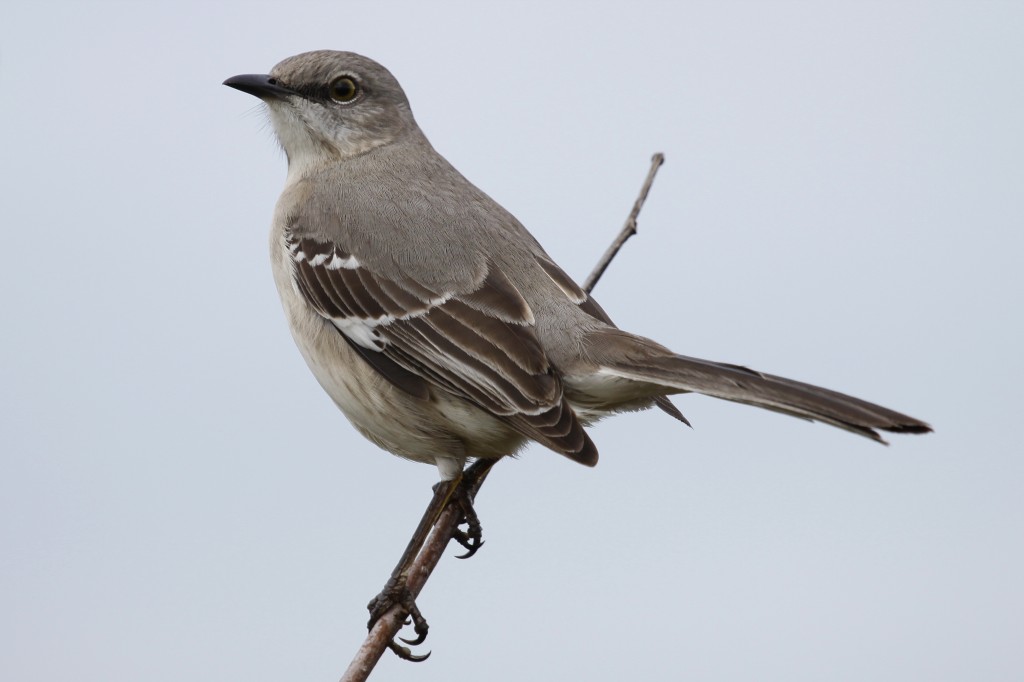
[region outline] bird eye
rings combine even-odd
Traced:
[[[329,96],[335,101],[341,103],[347,103],[353,101],[359,92],[359,88],[355,80],[348,76],[343,76],[333,80],[329,86]]]

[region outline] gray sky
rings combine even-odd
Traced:
[[[220,85],[228,75],[268,71],[279,59],[313,48],[353,49],[383,62],[403,82],[421,126],[441,153],[524,222],[567,270],[582,280],[625,218],[655,150],[668,155],[633,239],[600,284],[596,296],[619,324],[691,355],[733,362],[850,392],[930,421],[935,435],[895,438],[889,449],[837,430],[698,396],[677,399],[693,431],[655,412],[621,416],[591,429],[603,459],[593,471],[537,447],[497,467],[478,501],[488,544],[471,562],[445,557],[419,602],[431,625],[432,660],[417,667],[385,656],[379,679],[990,680],[1024,678],[1024,448],[1021,443],[1024,136],[1024,10],[1019,3],[726,3],[432,4],[332,3],[8,3],[0,11],[0,84],[3,131],[4,319],[0,348],[0,678],[14,680],[335,680],[363,639],[368,599],[381,588],[429,496],[437,471],[383,454],[355,433],[316,384],[290,340],[270,275],[265,241],[286,165],[254,100]]]

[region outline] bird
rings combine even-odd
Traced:
[[[618,328],[604,309],[559,266],[520,221],[456,170],[427,140],[397,79],[381,64],[354,52],[318,50],[286,58],[265,74],[245,74],[227,79],[224,84],[262,99],[289,166],[284,187],[273,214],[270,241],[272,272],[290,329],[299,350],[320,385],[359,432],[386,452],[437,467],[441,481],[455,480],[470,461],[511,457],[532,441],[587,467],[598,463],[598,449],[584,427],[612,414],[656,407],[685,422],[669,395],[697,393],[825,423],[883,443],[880,432],[927,433],[929,424],[890,409],[828,389],[731,364],[680,355],[660,343]]]
[[[463,176],[432,147],[414,119],[408,99],[394,75],[374,60],[349,52],[321,50],[282,60],[268,75],[233,76],[225,84],[262,98],[288,161],[287,179],[274,215],[270,246],[274,277],[294,339],[317,380],[355,427],[381,448],[408,459],[436,464],[442,479],[452,479],[470,459],[513,455],[531,440],[588,467],[597,464],[598,450],[583,427],[613,413],[652,407],[659,396],[695,392],[823,422],[881,441],[878,430],[918,434],[931,430],[925,422],[840,393],[734,365],[681,356],[654,341],[618,329],[602,308],[565,273],[518,220]]]

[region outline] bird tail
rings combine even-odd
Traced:
[[[763,373],[738,365],[714,362],[678,355],[652,341],[615,329],[597,331],[588,341],[592,359],[599,363],[601,374],[655,385],[676,392],[695,392],[739,403],[747,404],[809,420],[820,421],[884,443],[877,430],[899,433],[926,433],[933,430],[927,423],[878,405],[834,391],[809,384]]]

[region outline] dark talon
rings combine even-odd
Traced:
[[[466,559],[470,558],[475,555],[478,550],[484,543],[481,541],[480,543],[471,548],[465,553],[461,555],[456,555],[456,559]]]
[[[403,642],[411,646],[416,646],[423,643],[425,641],[427,634],[425,631],[417,634],[419,635],[414,639],[408,639],[400,637],[398,638]]]
[[[460,555],[456,555],[456,559],[467,559],[473,556],[485,542],[478,536],[474,537],[458,529],[453,535],[453,539],[466,549],[469,550],[465,553]]]
[[[390,641],[387,646],[401,659],[416,663],[425,661],[429,658],[432,652],[428,652],[421,656],[414,655],[408,647],[404,647],[392,641]]]

